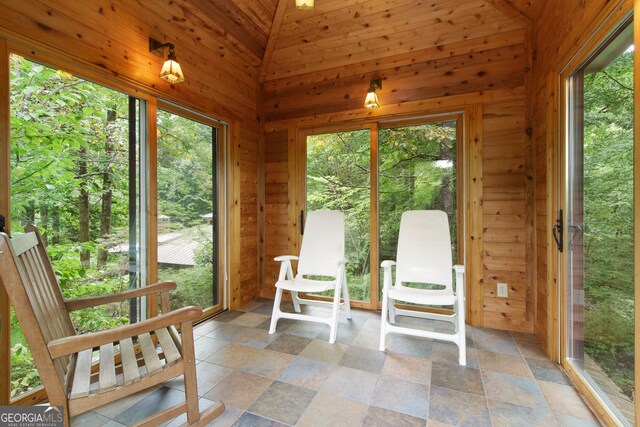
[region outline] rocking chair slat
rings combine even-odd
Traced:
[[[99,392],[103,392],[111,390],[116,386],[115,361],[114,360],[114,351],[113,342],[100,346],[100,352],[99,387],[100,385]]]
[[[172,338],[170,334],[165,327],[155,331],[156,334],[160,343],[161,348],[164,353],[167,364],[173,363],[181,359],[181,355]]]
[[[124,383],[126,385],[140,380],[140,375],[136,355],[135,355],[133,343],[131,338],[129,338],[120,341],[121,360],[123,369]]]
[[[90,349],[78,353],[72,387],[71,389],[70,398],[74,399],[77,398],[89,396],[91,374],[92,354],[92,350]]]
[[[162,365],[159,358],[152,340],[149,333],[145,333],[138,336],[138,338],[142,351],[144,359],[145,365],[149,374],[153,374],[158,372],[162,369]]]

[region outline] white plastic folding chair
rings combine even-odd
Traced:
[[[384,280],[380,345],[380,350],[385,351],[385,341],[387,333],[395,333],[447,341],[455,343],[459,349],[459,365],[466,365],[465,304],[464,265],[452,265],[452,251],[447,213],[440,211],[431,211],[421,210],[404,212],[401,219],[397,255],[397,261],[383,261],[381,265],[384,269]],[[452,322],[456,331],[452,334],[396,325],[395,317],[400,315]],[[434,313],[412,309],[408,305],[401,308],[396,307],[396,301],[422,306],[450,306],[454,309],[451,315]],[[392,266],[396,266],[395,284],[392,283]],[[452,280],[452,270],[455,271],[456,281],[454,290]],[[430,286],[404,286],[410,283]]]
[[[274,334],[278,320],[282,318],[329,324],[331,328],[329,342],[335,343],[340,306],[343,307],[347,318],[351,319],[349,297],[345,271],[344,216],[342,212],[334,211],[311,211],[307,215],[302,244],[299,257],[289,255],[276,257],[274,261],[280,261],[281,263],[269,333]],[[332,307],[330,316],[321,316],[313,314],[302,314],[300,308],[301,304],[316,306],[328,306]],[[333,301],[324,301],[301,298],[298,293],[319,293],[330,290],[334,291]],[[284,289],[290,291],[295,313],[283,312],[280,307]],[[291,260],[298,260],[297,274],[294,278]],[[339,303],[343,292],[344,303]]]

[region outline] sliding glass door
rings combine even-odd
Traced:
[[[395,259],[401,213],[408,210],[431,209],[443,210],[449,215],[455,259],[462,259],[462,248],[458,236],[462,231],[459,199],[462,193],[459,189],[462,152],[462,122],[461,115],[454,114],[407,121],[375,124],[364,129],[336,132],[319,132],[304,136],[304,166],[301,181],[303,188],[302,215],[305,210],[333,209],[344,212],[346,221],[346,233],[347,281],[354,306],[377,309],[380,301],[379,265],[381,260]]]
[[[598,400],[620,423],[631,425],[635,423],[634,398],[634,278],[633,243],[634,227],[633,196],[634,192],[633,131],[633,33],[631,23],[622,26],[567,79],[568,111],[565,178],[566,194],[564,205],[566,213],[564,264],[566,287],[566,364],[577,373],[578,379],[594,392]]]
[[[220,213],[218,200],[220,151],[218,141],[220,130],[216,123],[205,123],[183,115],[160,109],[158,113],[158,173],[158,281],[171,280],[177,282],[177,288],[171,295],[172,309],[196,304],[208,312],[220,304],[219,290],[220,274]]]

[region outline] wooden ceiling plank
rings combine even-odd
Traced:
[[[218,58],[223,58],[234,68],[227,71],[238,76],[244,84],[252,85],[257,74],[257,65],[248,63],[247,59],[230,50],[211,34],[205,31],[197,31],[193,33],[186,33],[172,22],[162,18],[152,6],[144,2],[132,2],[128,0],[99,0],[103,15],[107,21],[117,23],[121,22],[129,28],[139,28],[146,49],[148,50],[147,37],[152,36],[164,40],[159,35],[171,37],[171,42],[175,44],[178,58],[182,56],[180,52],[184,48],[199,52],[200,56],[199,61],[206,60],[214,60]],[[146,19],[138,17],[140,10],[144,10]],[[92,2],[96,0],[81,0]]]
[[[264,53],[264,49],[267,39],[264,33],[260,36],[255,37],[253,29],[256,27],[252,24],[248,26],[246,19],[238,21],[234,20],[234,16],[230,16],[227,12],[227,9],[216,3],[214,3],[209,0],[188,0],[205,16],[199,16],[206,24],[212,28],[219,27],[214,31],[219,31],[222,36],[228,38],[233,43],[240,43],[257,56],[261,58]],[[229,4],[226,2],[220,2],[223,4]],[[236,17],[240,18],[237,14]]]
[[[509,0],[485,0],[491,5],[501,12],[513,19],[518,23],[526,27],[533,27],[533,21],[531,17],[526,14]]]
[[[289,0],[279,0],[274,17],[271,29],[260,67],[258,75],[258,80],[261,84],[263,82],[268,71],[275,48],[276,43],[282,25]]]
[[[465,40],[441,46],[430,47],[389,57],[371,59],[336,68],[322,70],[290,77],[267,80],[264,88],[269,92],[279,93],[293,88],[327,80],[332,80],[359,74],[436,60],[464,54],[469,55],[474,55],[480,52],[506,46],[524,44],[525,31],[521,29],[508,32],[489,35],[478,38]]]
[[[402,26],[411,24],[424,26],[436,24],[440,22],[454,22],[457,18],[472,17],[486,10],[493,14],[494,10],[486,6],[484,2],[474,1],[461,3],[453,0],[445,0],[437,3],[414,5],[395,5],[392,10],[387,4],[381,2],[368,7],[354,8],[356,7],[345,8],[315,17],[315,19],[307,18],[291,22],[289,13],[286,18],[278,40],[277,49],[281,49],[306,43],[311,43],[328,38],[347,34],[352,37],[357,37],[359,33],[364,35],[382,31],[381,36],[393,34],[391,26]]]
[[[415,30],[403,31],[396,33],[390,43],[382,43],[375,40],[359,42],[355,46],[346,40],[336,40],[300,47],[297,52],[286,52],[276,51],[270,65],[270,73],[276,78],[304,74],[329,68],[333,68],[346,66],[375,58],[379,60],[405,53],[424,49],[425,45],[442,46],[468,39],[472,39],[514,29],[507,24],[512,23],[510,18],[503,17],[503,21],[492,21],[480,26],[476,26],[464,31],[456,27],[446,28],[435,26],[421,33]],[[304,57],[304,62],[299,60],[299,56]],[[429,39],[433,40],[427,43]]]
[[[169,2],[160,1],[147,4],[147,9],[152,10],[164,20],[171,23],[193,37],[197,40],[201,40],[205,37],[212,37],[224,46],[228,50],[237,54],[246,60],[251,65],[258,67],[262,56],[262,49],[256,45],[244,44],[249,42],[246,40],[239,40],[229,33],[222,27],[204,14],[198,7],[191,3],[183,2]]]

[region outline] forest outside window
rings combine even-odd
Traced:
[[[10,75],[11,227],[12,233],[20,233],[27,224],[35,224],[41,231],[65,298],[71,299],[121,291],[137,287],[147,281],[142,275],[146,240],[140,214],[146,210],[140,194],[145,165],[143,141],[147,140],[139,123],[145,116],[146,103],[122,93],[12,54],[10,58]],[[146,308],[143,302],[131,300],[72,313],[75,326],[79,331],[95,331],[140,320],[146,315]],[[12,314],[11,331],[12,397],[39,385],[40,381],[16,318]]]

